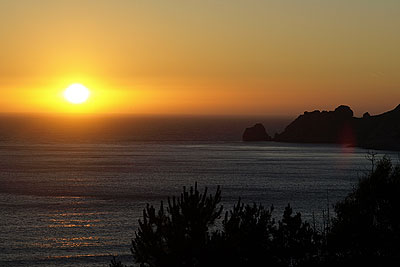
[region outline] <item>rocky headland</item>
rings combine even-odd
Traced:
[[[310,112],[305,112],[288,125],[282,133],[278,133],[274,137],[267,140],[262,140],[252,137],[259,135],[248,134],[251,128],[247,128],[243,136],[243,141],[268,141],[304,143],[334,143],[349,146],[355,146],[373,149],[400,150],[400,105],[394,109],[379,115],[372,116],[367,112],[360,118],[355,117],[350,107],[342,105],[331,111],[321,111],[317,110]],[[265,130],[262,124],[257,124],[261,133],[261,127]]]

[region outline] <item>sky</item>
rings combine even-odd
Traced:
[[[374,114],[389,110],[400,104],[400,0],[294,0],[264,1],[242,0],[195,1],[73,0],[0,0],[0,113],[96,113],[240,115],[292,115],[315,109],[330,110],[341,104],[350,105],[358,116],[367,111]],[[61,94],[71,83],[80,83],[91,89],[91,96],[86,103],[79,105],[69,104]]]

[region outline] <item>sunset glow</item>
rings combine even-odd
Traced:
[[[202,0],[0,0],[0,266],[111,266],[183,266],[191,267],[228,266],[308,266],[321,267],[342,265],[387,266],[400,260],[400,204],[399,152],[400,143],[400,0]]]
[[[173,1],[116,1],[110,4],[105,1],[43,1],[38,9],[36,1],[0,1],[0,44],[0,112],[29,112],[59,113],[80,111],[91,113],[170,114],[230,114],[295,115],[306,110],[321,109],[333,109],[340,104],[350,105],[359,117],[366,111],[376,114],[395,107],[400,97],[400,66],[399,1],[290,1],[254,1],[250,4],[245,1],[209,1],[205,3]],[[57,94],[73,82],[80,82],[92,90],[90,100],[80,107],[61,107],[66,99],[57,100]]]

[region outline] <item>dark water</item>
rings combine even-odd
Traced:
[[[365,150],[345,148],[329,145],[308,145],[273,143],[256,143],[248,144],[238,141],[242,131],[239,127],[249,122],[242,120],[225,121],[221,118],[212,121],[183,118],[182,122],[159,120],[158,124],[154,121],[146,126],[132,119],[123,121],[137,124],[125,126],[119,120],[96,125],[79,122],[80,128],[69,128],[59,122],[62,127],[52,125],[48,122],[36,121],[31,124],[11,120],[13,129],[18,135],[10,135],[3,123],[0,146],[0,266],[107,266],[111,254],[123,254],[129,261],[129,245],[142,210],[146,202],[157,204],[168,196],[179,193],[184,185],[192,185],[196,180],[200,187],[207,186],[214,190],[217,185],[221,185],[224,205],[229,207],[241,196],[245,202],[258,202],[268,206],[274,204],[278,216],[288,202],[307,219],[311,219],[312,211],[320,220],[321,212],[327,206],[327,190],[331,204],[343,198],[349,191],[368,166]],[[194,131],[201,125],[207,125],[211,128]],[[71,119],[70,126],[77,127],[77,123]],[[144,135],[140,130],[147,131],[150,135]],[[158,131],[160,138],[154,141]],[[381,155],[389,152],[380,151]]]

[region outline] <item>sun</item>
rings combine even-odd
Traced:
[[[90,90],[83,85],[78,83],[75,83],[66,88],[64,92],[64,98],[69,102],[73,104],[80,104],[86,102],[90,95]]]

